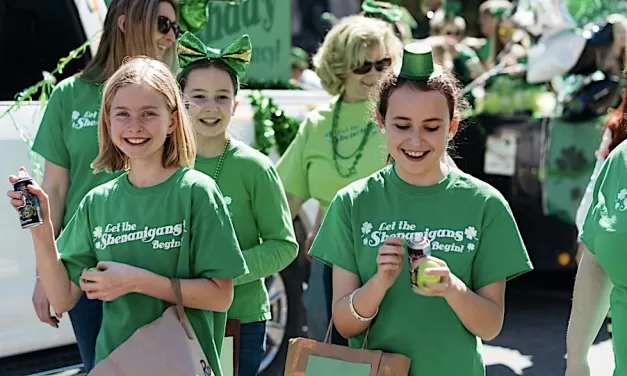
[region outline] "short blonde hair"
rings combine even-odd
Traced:
[[[110,132],[110,113],[113,100],[119,89],[131,85],[148,84],[163,96],[167,108],[175,117],[176,126],[173,132],[166,138],[162,160],[163,168],[176,167],[193,167],[196,153],[196,142],[191,121],[188,116],[175,78],[173,74],[164,63],[147,57],[142,56],[127,60],[112,76],[106,83],[104,87],[98,125],[99,153],[92,165],[95,172],[104,171],[112,172],[130,169],[130,159],[116,146],[112,140]]]
[[[178,4],[176,0],[112,0],[108,8],[104,23],[103,30],[96,54],[79,75],[83,79],[89,82],[104,83],[122,65],[125,57],[142,56],[156,57],[156,52],[154,44],[154,33],[157,28],[157,20],[159,13],[159,5],[163,2],[170,4],[178,15]],[[176,54],[176,43],[173,43],[164,53],[163,62],[169,66],[172,71],[176,71],[177,67]],[[118,21],[120,16],[124,16],[125,31],[119,30]]]
[[[380,44],[385,47],[387,54],[392,60],[392,67],[401,58],[403,47],[402,43],[395,34],[390,24],[381,20],[357,15],[342,18],[328,33],[319,49],[313,58],[313,64],[325,91],[332,95],[339,95],[344,92],[346,78],[352,71],[365,63],[366,59],[366,50],[370,45]]]

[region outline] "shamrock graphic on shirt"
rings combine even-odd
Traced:
[[[100,241],[101,238],[103,234],[103,230],[101,226],[98,226],[94,228],[93,232],[94,242],[96,249],[100,249],[102,248],[102,244]]]
[[[622,212],[627,211],[627,189],[623,188],[624,189],[621,189],[617,196],[617,199],[615,205],[615,209],[620,211]]]

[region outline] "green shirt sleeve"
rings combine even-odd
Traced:
[[[255,180],[251,198],[255,219],[261,240],[261,244],[242,252],[244,259],[249,270],[249,273],[234,280],[235,285],[245,284],[269,276],[282,270],[290,264],[296,257],[298,253],[298,244],[295,237],[290,212],[285,193],[275,169],[271,165],[261,173]]]
[[[277,170],[283,185],[286,192],[295,196],[303,200],[308,200],[311,196],[308,184],[307,168],[304,156],[306,146],[308,139],[308,130],[311,126],[311,121],[309,116],[300,126],[295,138],[277,163]]]
[[[213,183],[215,188],[208,190],[199,188],[195,190],[192,206],[191,225],[190,223],[192,276],[198,278],[234,279],[248,273],[226,206],[217,185]]]
[[[359,275],[358,267],[355,254],[353,230],[351,219],[350,200],[340,192],[333,200],[326,213],[319,231],[309,252],[311,256],[330,266],[335,265],[354,274]]]
[[[627,144],[623,143],[608,156],[598,176],[594,188],[591,203],[580,234],[580,239],[593,254],[597,254],[600,248],[609,248],[620,249],[624,242],[626,231],[624,226],[627,222],[627,175]]]
[[[63,230],[57,240],[57,247],[61,258],[68,273],[69,278],[78,286],[81,275],[84,269],[95,267],[98,262],[93,245],[88,209],[87,201],[90,196],[86,196],[81,202],[77,210],[67,225]]]
[[[52,93],[47,104],[33,144],[32,150],[40,155],[46,160],[66,169],[70,169],[70,157],[65,143],[63,125],[67,115],[66,111],[67,105],[64,101],[66,100],[64,91],[64,86],[59,85],[55,88]]]
[[[481,234],[477,254],[473,262],[472,273],[472,284],[471,288],[475,291],[490,284],[503,279],[509,280],[533,269],[532,265],[510,208],[504,198],[493,196],[487,198]]]

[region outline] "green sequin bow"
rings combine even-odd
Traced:
[[[186,73],[191,64],[199,61],[208,60],[221,60],[231,69],[238,79],[241,79],[245,74],[251,59],[252,52],[252,48],[249,36],[247,34],[243,35],[221,50],[205,46],[199,38],[187,31],[179,38],[177,52],[179,65],[182,70],[178,76],[180,80]]]

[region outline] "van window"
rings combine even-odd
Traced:
[[[13,100],[16,94],[38,82],[43,79],[42,71],[52,72],[56,68],[58,61],[87,40],[79,16],[74,0],[19,0],[15,1],[0,1],[0,101]],[[57,82],[81,70],[92,57],[88,48],[84,56],[69,63],[63,70],[62,74],[56,75]]]

